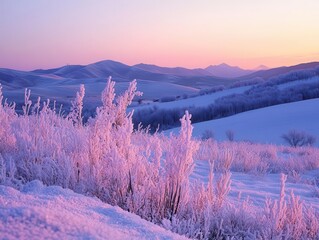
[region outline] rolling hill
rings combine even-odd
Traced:
[[[193,124],[194,129],[193,131],[193,135],[200,138],[207,129],[213,131],[215,139],[222,141],[227,139],[225,134],[228,129],[234,132],[235,140],[244,141],[248,141],[271,144],[286,144],[281,137],[281,135],[291,130],[303,131],[313,135],[317,138],[316,146],[319,146],[319,130],[318,126],[319,118],[319,99],[312,99],[303,101],[284,104],[258,109],[237,114],[229,117]],[[175,128],[164,132],[168,133],[171,132],[175,133],[179,132],[179,128]]]
[[[10,101],[15,101],[21,105],[24,100],[24,89],[27,88],[31,89],[33,100],[39,96],[44,99],[49,98],[65,105],[69,104],[69,100],[73,98],[80,84],[85,84],[86,90],[86,95],[85,100],[89,107],[94,108],[100,103],[99,95],[104,88],[107,76],[111,76],[117,82],[116,93],[121,94],[131,80],[137,79],[138,83],[138,89],[144,93],[142,98],[146,101],[152,101],[160,99],[164,97],[177,98],[184,96],[196,95],[201,89],[209,89],[216,86],[223,86],[228,87],[235,83],[245,80],[253,79],[257,77],[266,79],[292,71],[303,69],[308,69],[319,66],[319,62],[307,63],[301,64],[294,66],[263,70],[252,73],[249,71],[223,64],[216,66],[211,66],[205,69],[190,69],[178,67],[176,68],[160,67],[155,65],[143,64],[139,64],[131,66],[118,62],[110,60],[106,60],[86,65],[69,65],[51,69],[39,69],[32,71],[21,71],[17,70],[0,68],[0,82],[3,87],[4,96]],[[242,74],[250,72],[245,76],[234,78],[217,77],[213,74],[220,74],[224,76],[234,74]]]
[[[24,98],[24,89],[27,88],[31,89],[33,98],[41,97],[56,100],[60,103],[68,104],[70,98],[74,96],[80,84],[85,84],[86,88],[86,100],[95,106],[99,104],[99,96],[105,85],[107,79],[110,75],[117,83],[117,94],[121,94],[127,87],[128,83],[134,79],[137,79],[140,92],[144,92],[143,99],[151,101],[167,96],[172,97],[196,94],[201,88],[209,88],[218,85],[229,85],[236,81],[224,78],[215,77],[210,75],[203,70],[197,69],[192,70],[184,68],[166,68],[142,64],[130,66],[114,61],[107,60],[85,65],[69,65],[57,68],[49,69],[39,69],[32,71],[22,71],[10,69],[0,68],[0,83],[3,87],[4,96],[10,101],[15,101],[22,105]]]
[[[294,71],[300,70],[311,69],[318,67],[319,67],[319,62],[311,62],[309,63],[304,63],[296,65],[290,66],[286,66],[275,68],[264,70],[257,71],[242,77],[238,78],[239,79],[252,79],[258,77],[260,77],[266,80],[279,75],[288,73]]]
[[[141,64],[134,65],[134,67],[147,71],[155,73],[168,74],[179,76],[210,76],[214,75],[204,69],[199,69],[201,68],[195,69],[190,69],[179,67],[172,68],[166,67],[160,67],[155,65],[145,64]]]

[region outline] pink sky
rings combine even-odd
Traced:
[[[143,62],[165,66],[182,66],[192,68],[203,67],[224,62],[246,68],[254,68],[261,64],[271,67],[296,64],[311,61],[319,61],[319,33],[318,29],[319,15],[319,0],[270,0],[266,1],[246,0],[237,1],[225,0],[176,0],[172,1],[160,0],[137,0],[133,1],[127,0],[108,1],[90,0],[70,0],[66,1],[58,0],[32,0],[28,1],[16,0],[0,0],[0,67],[28,70],[39,68],[50,68],[70,64],[86,64],[107,59],[119,61],[131,65]]]

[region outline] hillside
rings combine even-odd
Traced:
[[[177,99],[184,99],[186,100],[159,105],[156,103],[150,106],[162,108],[162,106],[167,109],[175,105],[179,107],[201,107],[207,103],[210,104],[219,97],[241,92],[240,88],[234,88],[215,94],[212,98],[209,96],[204,96],[202,100],[197,100],[197,98],[185,99],[214,88],[226,88],[230,87],[252,85],[264,81],[264,78],[272,76],[271,79],[275,79],[290,78],[289,73],[295,73],[298,68],[302,78],[303,71],[308,71],[313,70],[319,63],[310,63],[287,67],[259,71],[242,79],[238,77],[236,80],[212,76],[208,71],[201,69],[173,68],[161,67],[153,65],[141,64],[130,66],[110,60],[106,60],[87,65],[69,65],[58,68],[43,70],[40,69],[28,72],[9,69],[0,69],[0,82],[4,90],[4,95],[8,102],[15,101],[20,109],[24,101],[24,92],[26,87],[31,90],[31,99],[35,102],[38,96],[44,99],[49,98],[53,101],[56,101],[58,105],[63,104],[65,112],[69,110],[69,99],[73,97],[74,93],[79,87],[80,84],[85,84],[86,88],[86,96],[84,100],[88,111],[92,111],[101,103],[99,95],[100,95],[107,77],[112,75],[114,80],[118,83],[116,89],[116,94],[121,94],[127,87],[130,81],[135,78],[137,79],[139,90],[144,93],[142,97],[134,99],[136,107],[140,99],[144,103],[150,103],[165,98],[171,101]],[[217,66],[229,69],[229,72],[236,69],[225,64]],[[287,75],[281,75],[284,71]],[[247,90],[249,87],[242,87]],[[255,79],[259,81],[251,81]]]
[[[251,86],[246,86],[242,87],[239,87],[235,88],[227,89],[210,94],[183,99],[177,101],[163,102],[158,102],[140,105],[135,106],[134,109],[137,111],[153,108],[162,109],[172,109],[181,108],[185,109],[203,107],[213,103],[217,99],[234,94],[238,94],[243,93],[251,88]]]
[[[54,76],[70,79],[87,79],[104,78],[111,76],[118,81],[130,81],[134,79],[143,80],[147,80],[167,82],[177,83],[183,85],[181,80],[185,77],[194,79],[196,81],[201,80],[201,77],[205,77],[206,84],[209,86],[217,83],[212,83],[212,81],[227,80],[222,77],[217,77],[208,72],[203,69],[190,69],[179,67],[175,68],[161,67],[153,65],[143,64],[139,64],[131,66],[118,62],[109,60],[102,61],[86,65],[67,65],[62,67],[51,69],[39,69],[32,71],[19,71],[17,70],[0,68],[0,74],[7,74],[7,76],[16,77],[21,75],[24,76],[35,76],[44,78]],[[5,81],[5,76],[0,76],[0,81]],[[229,80],[227,81],[231,82],[233,81]]]
[[[314,69],[294,71],[286,74],[275,77],[267,81],[262,80],[255,82],[241,82],[230,88],[226,89],[222,87],[200,92],[198,95],[188,99],[183,99],[178,101],[155,103],[150,103],[137,106],[133,119],[136,126],[141,122],[143,126],[149,126],[152,131],[158,128],[164,130],[175,127],[179,125],[179,119],[187,109],[192,115],[193,123],[202,122],[220,118],[228,117],[239,113],[280,104],[305,100],[310,99],[319,98],[319,68]]]
[[[281,135],[293,129],[309,133],[315,136],[317,140],[316,146],[319,146],[319,129],[318,125],[319,119],[319,99],[313,99],[304,101],[278,105],[250,111],[224,118],[193,124],[194,130],[194,136],[201,137],[205,130],[211,130],[214,134],[214,138],[220,141],[226,140],[225,131],[230,130],[234,132],[235,140],[244,141],[242,140],[261,143],[278,144],[286,144],[281,137]],[[164,132],[168,133],[173,132],[178,133],[178,128],[170,130]]]
[[[168,74],[179,76],[209,76],[213,75],[209,72],[203,69],[189,69],[181,67],[177,67],[173,68],[156,66],[157,65],[145,64],[141,64],[143,63],[135,65],[133,67],[147,71],[155,73]]]
[[[73,191],[56,186],[45,186],[39,181],[32,181],[27,184],[19,191],[10,187],[0,185],[0,239],[112,239],[116,240],[129,239],[187,239],[183,237],[168,231],[121,209],[102,202],[99,199],[74,193]]]
[[[240,77],[237,79],[252,79],[258,77],[260,77],[266,80],[267,80],[273,77],[284,74],[294,71],[302,70],[311,69],[315,68],[319,66],[319,62],[311,62],[309,63],[304,63],[296,65],[290,66],[286,66],[268,69],[266,70],[262,70],[254,72],[245,76]]]
[[[198,69],[174,68],[168,68],[151,65],[142,64],[131,66],[110,60],[106,60],[86,65],[69,65],[52,69],[39,69],[32,71],[21,71],[17,70],[0,68],[0,83],[3,87],[5,91],[5,96],[9,101],[14,101],[21,105],[24,100],[23,96],[25,88],[29,88],[32,92],[32,98],[35,99],[39,96],[56,100],[60,103],[67,104],[67,99],[71,97],[80,84],[85,84],[87,88],[88,103],[92,103],[94,108],[100,103],[99,96],[103,88],[100,83],[105,83],[106,79],[110,76],[118,83],[116,93],[121,94],[131,81],[136,78],[139,83],[140,89],[144,94],[142,98],[147,101],[151,101],[165,97],[177,98],[186,95],[191,95],[195,94],[201,89],[209,88],[218,85],[223,85],[228,86],[236,81],[232,80],[213,76],[204,70]]]

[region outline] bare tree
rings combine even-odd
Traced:
[[[227,130],[225,133],[228,140],[230,141],[234,141],[234,131],[230,130]]]
[[[286,143],[287,142],[290,146],[295,147],[307,146],[311,146],[316,142],[316,138],[312,135],[309,134],[302,131],[292,130],[289,131],[289,132],[282,135],[282,137]]]
[[[202,140],[214,139],[214,132],[212,130],[208,129],[207,129],[203,132],[202,136]]]

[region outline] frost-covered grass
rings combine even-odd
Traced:
[[[319,237],[318,210],[313,208],[309,202],[303,202],[293,193],[287,193],[286,186],[290,181],[297,181],[299,175],[319,169],[318,148],[299,148],[295,149],[275,146],[256,145],[248,143],[217,143],[211,140],[201,141],[192,138],[191,116],[187,111],[181,119],[181,129],[177,135],[168,137],[157,133],[152,135],[144,130],[133,131],[132,114],[126,112],[127,107],[138,93],[136,89],[136,82],[132,82],[124,94],[115,98],[114,83],[110,79],[101,95],[102,106],[96,109],[96,117],[83,124],[82,120],[83,102],[86,89],[82,85],[72,104],[71,113],[63,117],[48,100],[42,103],[40,99],[33,105],[30,100],[30,93],[26,91],[23,115],[17,115],[14,108],[5,103],[0,105],[0,183],[22,189],[24,184],[37,179],[48,185],[58,185],[90,196],[94,196],[107,203],[118,206],[147,220],[160,225],[172,231],[193,238],[208,239],[231,237],[253,239],[290,238],[294,239]],[[235,177],[240,175],[261,177],[271,174],[276,174],[278,181],[278,192],[261,202],[251,203],[244,191],[243,198],[239,197],[235,201],[232,180],[232,173]],[[317,176],[315,175],[312,182],[303,182],[316,190]],[[201,163],[205,163],[203,169],[198,171]],[[3,102],[1,93],[0,101]]]
[[[293,172],[298,173],[304,173],[307,171],[314,170],[319,168],[319,149],[311,147],[302,147],[298,148],[283,146],[259,144],[247,142],[218,142],[210,139],[201,142],[199,149],[196,153],[195,158],[198,160],[207,160],[214,159],[214,170],[218,172],[224,172],[230,170],[233,172],[240,172],[258,175],[262,175],[270,173],[282,173],[289,174]]]
[[[192,181],[200,180],[207,183],[209,179],[209,163],[210,159],[214,159],[214,173],[218,176],[219,174],[229,170],[232,174],[232,179],[230,195],[232,201],[243,200],[249,197],[251,202],[262,207],[267,197],[274,199],[278,197],[280,185],[280,174],[287,174],[287,192],[294,191],[307,205],[311,205],[319,210],[318,192],[319,174],[319,149],[310,147],[297,148],[282,146],[249,143],[245,142],[218,142],[211,140],[201,141],[199,150],[194,157],[198,160],[195,163],[195,168],[191,176]]]

